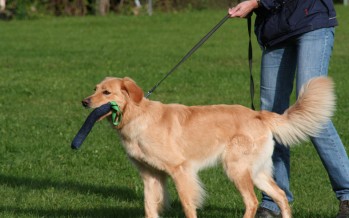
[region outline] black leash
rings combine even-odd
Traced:
[[[152,89],[148,91],[147,95],[144,97],[148,98],[163,81],[170,75],[185,61],[200,47],[203,43],[207,41],[208,37],[209,39],[215,31],[229,18],[230,18],[230,15],[228,13],[219,23],[198,42],[186,55],[182,58],[180,62],[176,65],[159,81]]]
[[[251,40],[251,16],[253,15],[249,15],[247,19],[248,31],[249,38],[248,59],[249,64],[250,80],[250,89],[251,105],[251,109],[254,110],[255,110],[254,101],[254,81],[252,71],[252,66],[253,52]]]
[[[163,81],[170,75],[185,61],[201,46],[224,24],[226,20],[227,20],[231,17],[228,13],[217,25],[213,27],[213,29],[204,36],[187,54],[182,58],[180,62],[176,65],[158,82],[153,88],[149,90],[145,97],[148,98]],[[248,16],[247,20],[248,28],[249,39],[248,58],[249,63],[250,79],[250,89],[251,103],[251,107],[254,111],[255,110],[254,101],[254,82],[252,72],[252,57],[253,57],[252,53],[251,32],[251,16]]]

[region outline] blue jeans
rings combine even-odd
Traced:
[[[302,34],[279,45],[269,48],[263,48],[261,68],[261,83],[260,87],[261,99],[261,109],[275,112],[281,114],[289,107],[290,97],[293,87],[293,82],[296,77],[296,95],[298,96],[301,86],[313,77],[322,76],[327,76],[328,72],[328,67],[333,47],[334,37],[334,28],[324,28]],[[329,122],[318,137],[310,138],[314,145],[329,176],[331,184],[336,196],[340,200],[349,200],[349,160],[344,147],[332,122]],[[290,153],[289,148],[276,143],[273,155],[274,173],[274,178],[277,184],[284,190],[289,201],[293,202],[293,196],[289,186],[290,170]],[[262,202],[260,206],[274,211],[279,213],[279,209],[269,196],[263,194]]]

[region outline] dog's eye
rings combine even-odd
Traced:
[[[104,91],[103,92],[104,95],[108,95],[112,93],[106,90]]]

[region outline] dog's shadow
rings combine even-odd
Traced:
[[[142,196],[136,194],[133,190],[126,187],[116,187],[118,186],[109,187],[98,185],[91,185],[74,182],[64,182],[54,181],[50,179],[37,179],[22,177],[18,177],[7,175],[0,175],[0,185],[2,185],[16,189],[17,188],[22,188],[34,190],[44,190],[50,188],[54,188],[55,190],[70,191],[75,193],[84,194],[88,193],[98,195],[107,198],[113,198],[130,202],[134,201],[138,201],[137,204],[140,204],[142,200]],[[33,215],[39,217],[140,217],[144,216],[144,211],[142,207],[134,207],[130,208],[122,207],[102,207],[74,209],[55,209],[33,208],[23,208],[12,206],[1,205],[0,201],[0,211],[16,215]]]
[[[58,190],[66,190],[75,192],[80,193],[90,193],[100,195],[106,198],[113,197],[117,196],[118,198],[127,199],[137,199],[137,197],[133,190],[126,187],[111,187],[91,185],[74,182],[64,182],[54,181],[50,179],[37,179],[21,177],[10,176],[0,175],[0,184],[15,188],[18,187],[24,187],[35,190],[46,189],[52,187]]]
[[[100,185],[90,185],[74,182],[60,182],[49,179],[37,179],[22,177],[18,177],[6,175],[0,175],[0,185],[2,185],[16,189],[17,188],[24,188],[36,190],[42,190],[50,188],[53,188],[57,190],[71,191],[77,193],[84,194],[88,193],[102,196],[105,198],[113,198],[130,202],[135,202],[135,205],[143,205],[143,196],[139,194],[137,195],[132,189],[125,187],[117,187],[119,186],[108,187]],[[129,218],[144,217],[144,210],[143,206],[125,207],[115,207],[99,206],[86,208],[72,209],[55,209],[33,208],[23,208],[12,206],[1,205],[0,201],[0,211],[15,215],[29,215],[37,217],[104,217],[112,217]],[[233,217],[242,217],[244,213],[244,208],[221,207],[221,206],[206,204],[203,208],[198,210],[198,217],[218,218]],[[182,207],[178,199],[174,199],[171,203],[171,208],[165,210],[161,217],[165,218],[184,217]],[[294,217],[299,217],[316,218],[320,217],[325,218],[330,218],[330,216],[326,217],[322,215],[309,213],[309,211],[295,211]]]
[[[114,217],[127,218],[131,218],[144,217],[143,208],[128,208],[106,207],[101,207],[85,209],[52,209],[48,210],[42,209],[27,209],[12,207],[0,207],[0,211],[7,212],[16,216],[23,216],[46,217],[73,217],[96,218],[110,218]]]
[[[208,205],[208,204],[197,210],[197,215],[198,217],[211,218],[226,218],[237,217],[235,218],[243,217],[244,212],[244,208],[240,208],[223,207],[215,205]],[[166,218],[181,218],[185,217],[181,204],[178,200],[175,200],[175,201],[171,203],[171,208],[170,208],[165,211],[161,217]]]
[[[24,177],[18,177],[10,175],[0,175],[0,185],[4,185],[15,189],[18,188],[24,188],[34,190],[44,190],[50,188],[54,188],[55,190],[70,191],[75,193],[84,194],[88,193],[102,196],[105,198],[113,198],[130,202],[135,202],[135,205],[143,205],[143,196],[140,194],[137,195],[133,190],[126,187],[108,187],[100,185],[91,185],[75,182],[55,181],[51,179],[39,179]],[[144,217],[144,210],[143,206],[125,207],[117,207],[99,206],[86,208],[70,209],[59,208],[57,209],[33,208],[24,208],[13,206],[5,206],[0,204],[0,211],[18,216],[24,216],[28,215],[38,217],[102,217],[116,217],[129,218]],[[227,217],[231,217],[232,212],[243,215],[243,208],[223,208],[212,205],[207,205],[202,209],[198,209],[198,217],[218,217],[222,218]],[[165,210],[161,217],[167,218],[178,217],[184,217],[182,207],[178,199],[174,199],[171,203],[171,208]]]

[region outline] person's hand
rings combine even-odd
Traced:
[[[240,3],[234,7],[233,8],[229,8],[228,13],[229,13],[231,17],[237,17],[244,18],[248,16],[253,10],[253,9],[258,8],[258,4],[257,0],[248,0]]]

